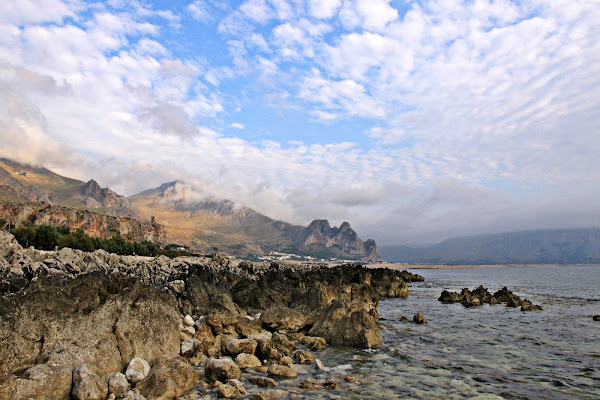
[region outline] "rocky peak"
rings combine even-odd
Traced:
[[[102,190],[99,184],[93,179],[90,179],[82,188],[82,192],[85,196],[94,198],[94,199],[98,200],[102,195]]]

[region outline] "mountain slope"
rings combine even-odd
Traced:
[[[143,215],[148,218],[155,217],[158,222],[165,225],[167,236],[170,241],[189,246],[200,251],[210,251],[212,247],[217,247],[222,251],[241,256],[260,255],[273,251],[324,257],[334,257],[376,261],[380,259],[376,244],[371,240],[364,243],[347,222],[338,228],[331,228],[326,220],[317,220],[307,227],[296,226],[280,221],[276,221],[248,207],[239,206],[228,200],[222,200],[204,196],[183,182],[177,181],[161,185],[160,187],[148,190],[128,198],[131,204]]]
[[[0,159],[0,199],[14,201],[20,201],[40,202],[72,208],[82,209],[114,216],[129,217],[134,217],[135,213],[124,196],[117,194],[108,188],[101,188],[96,181],[92,180],[85,182],[61,176],[45,168],[32,166],[5,159]]]
[[[491,234],[460,238],[449,239],[430,247],[418,248],[403,246],[385,246],[381,248],[382,257],[387,261],[412,263],[445,264],[535,264],[553,263],[560,264],[591,264],[600,263],[600,228],[583,228],[581,229],[565,229],[543,230]]]

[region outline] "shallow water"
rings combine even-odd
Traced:
[[[280,382],[280,388],[289,390],[289,399],[543,399],[600,399],[600,322],[592,321],[592,316],[600,313],[600,267],[577,267],[412,270],[426,278],[425,282],[411,284],[411,296],[406,299],[387,299],[380,302],[383,345],[373,350],[342,348],[328,348],[316,354],[330,369],[317,372],[310,366],[302,366],[299,378]],[[459,304],[443,304],[437,300],[443,289],[458,291],[464,287],[475,288],[481,284],[492,293],[505,286],[514,293],[544,307],[542,312],[523,312],[500,305],[486,305],[476,308],[466,308]],[[311,378],[320,382],[329,379],[338,382],[340,388],[333,390],[304,390],[297,388],[301,378]],[[399,322],[402,315],[411,318],[417,312],[423,312],[429,323],[424,325]],[[362,383],[348,383],[342,379],[348,376],[358,378]]]

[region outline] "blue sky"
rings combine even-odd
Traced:
[[[127,196],[176,178],[186,180],[200,195],[228,198],[272,216],[305,225],[315,218],[327,218],[336,225],[347,219],[363,238],[373,237],[381,244],[434,242],[451,236],[507,230],[600,225],[600,8],[597,1],[432,0],[428,1],[348,0],[143,1],[7,0],[0,7],[0,155],[39,164],[80,179],[93,178]]]

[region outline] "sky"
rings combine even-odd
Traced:
[[[203,195],[230,199],[277,219],[304,225],[315,219],[327,219],[335,226],[347,220],[363,239],[374,238],[379,245],[434,243],[449,237],[529,229],[600,226],[600,0],[411,0],[162,0],[158,1],[2,0],[0,12],[0,155],[44,167],[82,181],[92,178],[126,196],[176,179],[187,182]]]

